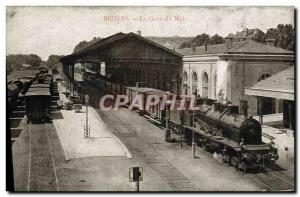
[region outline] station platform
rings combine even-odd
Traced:
[[[126,147],[109,129],[92,107],[88,107],[88,115],[90,130],[90,137],[85,139],[84,134],[84,126],[86,122],[86,108],[84,105],[83,108],[80,112],[76,113],[75,114],[75,110],[60,110],[62,118],[52,120],[55,126],[64,151],[66,161],[67,160],[78,158],[97,156],[123,156],[131,159],[131,155]],[[59,83],[58,87],[61,101],[62,99],[64,102],[69,101],[64,94],[61,93],[65,91],[63,86]]]
[[[273,141],[275,144],[275,146],[278,150],[279,160],[276,162],[281,166],[287,169],[288,170],[290,175],[292,176],[294,172],[293,165],[294,167],[294,154],[295,144],[294,131],[286,129],[278,129],[270,126],[264,125],[262,125],[262,131],[263,133],[273,137]],[[262,140],[263,142],[268,143],[270,142],[270,139],[264,136],[263,135]]]

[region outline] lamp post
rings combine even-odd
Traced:
[[[166,125],[165,136],[165,141],[169,141],[171,136],[171,133],[169,128],[170,112],[170,108],[171,102],[168,100],[167,99],[166,106],[166,115],[165,119],[166,123],[165,121]],[[169,92],[167,92],[167,95],[169,95]]]
[[[180,147],[183,148],[182,139],[183,141],[182,137],[183,139],[183,131],[184,117],[184,111],[180,111],[180,124],[181,122],[180,129]]]
[[[88,122],[88,106],[89,96],[87,95],[85,95],[86,112],[86,122],[84,126],[84,138],[90,138],[90,128]]]

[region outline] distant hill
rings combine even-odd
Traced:
[[[171,49],[176,48],[174,49],[178,49],[181,44],[185,42],[189,42],[195,37],[186,37],[174,36],[168,37],[150,36],[145,36],[145,38],[146,38],[161,45],[162,45]]]

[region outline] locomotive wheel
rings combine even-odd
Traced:
[[[201,147],[206,151],[208,151],[208,147],[205,142],[201,144]]]
[[[245,162],[241,162],[243,161],[239,162],[238,163],[238,168],[239,170],[243,170],[245,173],[246,169]]]
[[[238,167],[238,163],[239,163],[237,158],[235,157],[231,157],[230,160],[230,164],[235,167]]]
[[[224,163],[230,163],[230,156],[226,154],[223,154],[223,155],[222,159]]]
[[[201,147],[206,151],[208,150],[207,141],[207,139],[203,139],[200,143]],[[200,130],[207,132],[208,132],[208,128],[204,126],[202,126],[201,125]]]
[[[208,128],[207,127],[202,126],[201,125],[200,130],[207,132],[208,132]]]

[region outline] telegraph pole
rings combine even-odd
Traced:
[[[183,144],[182,145],[183,141],[182,143],[183,140],[183,131],[184,117],[184,111],[180,111],[180,119],[181,123],[180,134],[180,146],[182,150]]]
[[[85,95],[86,110],[86,122],[84,128],[84,138],[90,138],[90,129],[88,121],[88,106],[89,96],[87,95]]]
[[[192,129],[193,127],[192,134],[192,149],[193,159],[195,159],[195,132],[193,126],[194,128],[194,109],[192,112]]]

